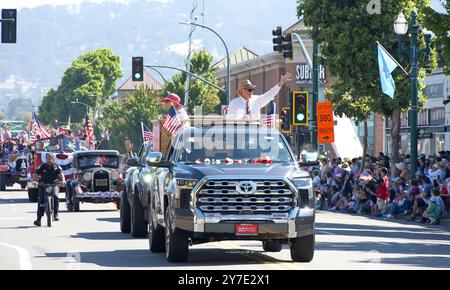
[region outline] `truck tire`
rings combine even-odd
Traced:
[[[120,228],[122,233],[129,233],[131,232],[130,211],[130,205],[127,198],[126,188],[122,193],[120,205]]]
[[[148,232],[149,246],[149,250],[152,252],[157,253],[164,252],[165,250],[165,233],[164,228],[157,224],[156,225],[153,223],[152,214],[153,209],[149,206],[149,215],[148,220],[149,227]]]
[[[144,218],[144,209],[140,201],[138,192],[136,192],[132,195],[131,216],[131,233],[132,237],[137,238],[145,238],[147,235],[147,224]]]
[[[282,249],[282,244],[279,242],[271,240],[267,240],[262,242],[264,251],[269,252],[280,252]]]
[[[7,180],[6,179],[6,175],[0,175],[0,191],[6,191],[6,184]]]
[[[293,239],[291,241],[290,249],[291,253],[291,257],[294,262],[308,262],[312,261],[314,255],[315,239],[315,235],[308,235],[310,236],[301,237]]]
[[[28,189],[28,197],[30,202],[34,202],[33,203],[38,201],[38,189]]]
[[[166,209],[165,214],[165,239],[166,247],[165,245],[166,257],[169,262],[186,262],[188,258],[189,248],[188,238],[178,232],[173,232],[171,229],[171,224],[169,211],[170,210]]]

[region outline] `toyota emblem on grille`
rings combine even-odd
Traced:
[[[257,187],[256,183],[248,181],[244,181],[246,182],[241,182],[237,184],[236,189],[237,192],[241,194],[252,194],[256,192],[257,191]]]

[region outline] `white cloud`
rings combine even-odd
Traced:
[[[165,50],[171,53],[175,53],[182,56],[187,56],[189,51],[189,41],[181,43],[176,43],[168,46]],[[192,49],[195,50],[199,49],[204,47],[202,39],[194,39],[192,42]]]
[[[218,29],[219,29],[223,27],[225,23],[223,22],[219,22],[221,23],[218,23],[214,26]]]

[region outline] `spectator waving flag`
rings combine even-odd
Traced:
[[[271,102],[269,109],[266,116],[265,117],[262,122],[263,126],[270,128],[271,128],[275,127],[276,115],[276,106],[275,102]]]
[[[32,135],[35,136],[39,135],[41,139],[42,138],[49,138],[51,135],[45,128],[42,124],[42,123],[38,116],[35,112],[33,112],[32,117]]]
[[[141,123],[142,133],[144,142],[149,142],[153,140],[153,134],[149,128],[142,122]]]
[[[183,124],[175,109],[176,108],[172,105],[168,115],[166,117],[163,124],[163,127],[169,132],[173,135],[177,133],[181,128]]]
[[[94,129],[92,124],[87,114],[86,117],[85,129],[86,133],[86,140],[88,144],[88,148],[91,149],[93,149],[94,133]]]

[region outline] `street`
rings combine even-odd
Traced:
[[[261,243],[248,241],[211,243],[191,247],[188,262],[177,264],[168,263],[164,254],[149,253],[147,239],[132,239],[130,235],[121,233],[119,229],[119,211],[115,210],[113,204],[104,205],[82,204],[80,213],[69,213],[61,202],[60,222],[55,222],[53,228],[48,228],[44,225],[38,229],[31,224],[35,218],[36,205],[28,202],[26,191],[10,188],[8,192],[0,192],[0,269],[161,269],[194,270],[206,269],[223,270],[295,270],[330,269],[450,269],[450,229],[440,226],[427,226],[397,221],[387,221],[371,219],[366,217],[326,212],[319,212],[316,217],[316,250],[313,262],[305,264],[291,262],[289,250],[286,245],[280,253],[263,253]]]

